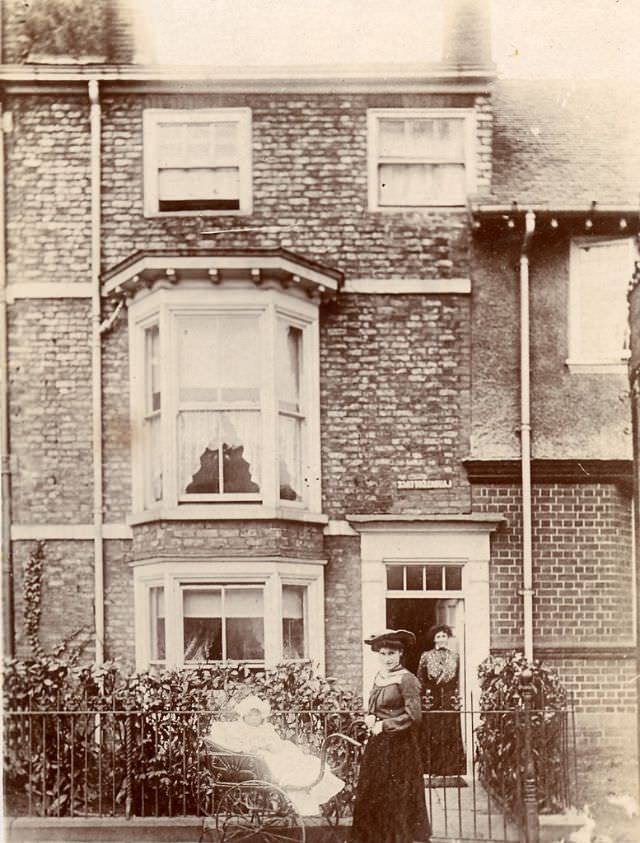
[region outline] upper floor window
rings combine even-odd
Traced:
[[[622,371],[623,362],[629,357],[629,340],[627,290],[633,269],[635,251],[632,238],[601,239],[591,238],[582,238],[572,241],[570,260],[569,354],[568,366],[599,371],[611,371],[613,366]]]
[[[319,512],[319,392],[317,305],[273,289],[221,289],[209,287],[156,290],[131,306],[131,315],[135,322],[131,353],[134,376],[132,399],[134,422],[134,510],[176,510],[191,505],[221,505],[228,514],[230,503],[242,507],[291,507]]]
[[[196,110],[154,109],[145,110],[144,117],[145,213],[149,215],[162,214],[251,213],[251,111],[246,108],[225,108]]]
[[[474,119],[472,111],[457,109],[370,109],[368,113],[369,203],[370,211],[388,208],[466,205],[468,194],[475,190],[474,145]]]

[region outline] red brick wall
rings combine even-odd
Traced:
[[[87,523],[92,520],[92,469],[90,307],[87,300],[46,299],[42,300],[20,300],[9,307],[9,397],[13,464],[12,483],[12,519],[18,523]]]
[[[109,540],[104,543],[105,595],[105,658],[109,659],[116,658],[131,668],[135,663],[134,606],[133,571],[130,565],[132,558],[132,541]]]
[[[7,283],[36,282],[88,282],[90,278],[90,177],[89,104],[88,97],[67,97],[34,96],[12,97],[5,101],[4,108],[12,114],[13,130],[5,135],[6,159]]]
[[[89,661],[94,655],[93,578],[93,544],[88,541],[48,541],[44,543],[40,637],[40,641],[45,651],[50,652],[64,640],[73,635],[75,644],[87,642],[84,655]],[[22,595],[24,568],[36,546],[35,541],[19,541],[12,544],[15,583],[16,651],[18,655],[27,655],[28,651],[24,631],[24,619]]]
[[[199,555],[204,552],[212,557],[269,556],[298,557],[308,559],[323,559],[322,526],[282,521],[249,521],[187,521],[157,522],[135,526],[132,549],[133,559],[139,559]]]
[[[475,99],[469,95],[332,95],[213,95],[164,95],[105,97],[103,115],[104,267],[110,267],[138,249],[197,245],[202,228],[221,229],[251,226],[258,231],[232,233],[201,241],[201,245],[227,247],[281,246],[333,266],[353,277],[441,277],[469,275],[467,213],[433,211],[398,213],[367,213],[366,107],[404,106],[473,107]],[[153,107],[194,108],[244,106],[252,108],[253,134],[253,215],[245,217],[178,218],[145,219],[143,215],[143,162],[142,109]],[[487,185],[490,171],[490,111],[486,98],[477,98],[478,131],[478,173],[481,184]],[[263,230],[267,227],[283,226],[282,232]]]
[[[532,498],[534,605],[534,640],[539,646],[612,645],[630,642],[633,627],[632,582],[631,509],[630,499],[613,485],[601,484],[545,484],[533,487]],[[521,560],[521,515],[520,490],[518,486],[483,485],[472,488],[474,511],[503,512],[508,521],[492,536],[491,590],[492,622],[492,644],[521,647],[522,625],[521,598],[517,591],[522,587]]]
[[[328,676],[336,677],[342,685],[360,692],[362,684],[362,626],[360,537],[337,536],[325,538],[325,551],[328,561],[325,571],[325,592],[326,672]]]
[[[332,517],[341,518],[347,513],[422,512],[459,512],[469,510],[469,487],[460,461],[468,451],[469,401],[469,298],[462,296],[348,296],[323,311],[321,338],[321,383],[324,510]],[[432,491],[397,490],[397,481],[423,476],[448,480],[452,488]]]

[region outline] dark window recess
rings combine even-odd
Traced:
[[[243,458],[244,446],[231,446],[223,443],[223,473],[224,493],[256,493],[260,491],[260,486],[252,481],[250,464]],[[185,490],[187,494],[196,493],[219,493],[219,451],[206,448],[200,458],[200,469],[192,477],[192,482],[188,484]]]
[[[186,211],[211,210],[240,210],[240,203],[239,199],[211,199],[173,200],[159,199],[159,212]]]

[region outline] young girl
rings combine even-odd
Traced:
[[[257,756],[265,762],[270,774],[270,780],[285,791],[301,815],[316,815],[320,813],[320,806],[338,793],[344,786],[344,782],[333,774],[327,767],[319,780],[321,762],[319,758],[304,752],[295,744],[280,737],[271,723],[265,722],[270,713],[270,703],[251,694],[234,706],[241,719],[229,722],[213,722],[208,738],[215,744],[235,752],[246,752]]]

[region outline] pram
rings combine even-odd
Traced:
[[[272,781],[266,763],[258,756],[250,753],[233,751],[206,738],[203,768],[208,774],[200,783],[196,796],[199,812],[203,819],[199,842],[218,840],[222,843],[280,843],[287,841],[305,843],[305,821],[291,797],[291,788],[284,789]],[[336,829],[342,819],[350,813],[366,731],[360,721],[356,721],[349,729],[350,734],[335,732],[327,735],[321,743],[319,775],[302,790],[309,790],[321,780],[327,764],[346,783],[344,789],[321,809],[326,821]]]

